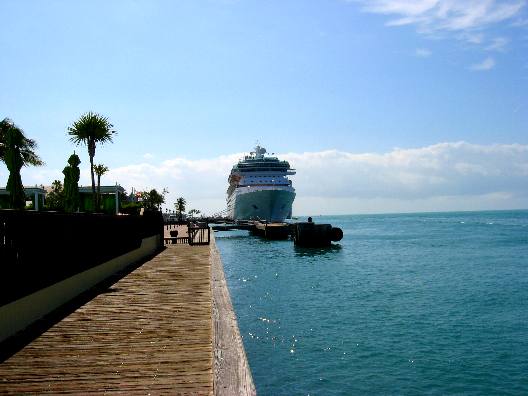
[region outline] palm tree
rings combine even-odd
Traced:
[[[183,217],[183,214],[185,211],[186,200],[182,197],[179,197],[176,202],[175,205],[176,212],[178,213],[179,221],[182,221]]]
[[[33,165],[34,166],[41,166],[45,164],[34,151],[37,147],[37,143],[32,139],[25,137],[23,130],[16,126],[10,118],[6,118],[0,122],[0,161],[5,162],[7,133],[11,130],[17,130],[19,134],[19,148],[23,163],[23,166]]]
[[[68,132],[71,137],[71,141],[78,145],[82,143],[87,146],[90,161],[90,165],[92,188],[92,199],[94,210],[97,208],[93,158],[94,158],[97,143],[103,144],[107,142],[112,142],[112,136],[117,132],[111,128],[114,126],[109,122],[108,118],[90,111],[90,112],[84,114],[68,128]]]
[[[109,168],[102,164],[101,164],[94,165],[94,171],[97,176],[97,198],[96,202],[97,204],[97,208],[99,211],[101,205],[101,201],[100,182],[101,176],[105,174],[105,173],[109,171]]]
[[[64,188],[62,182],[59,180],[54,180],[52,183],[51,191],[46,194],[46,207],[51,210],[59,211],[64,209]]]
[[[194,215],[198,215],[202,212],[200,210],[194,209],[190,209],[188,213],[191,218],[194,218]]]
[[[23,209],[25,205],[25,195],[21,178],[20,171],[23,166],[31,165],[38,166],[43,165],[43,162],[34,151],[38,147],[35,141],[27,138],[22,130],[18,127],[9,119],[5,118],[0,124],[0,160],[6,164],[9,171],[9,176],[6,188],[10,194],[11,207],[15,209]]]

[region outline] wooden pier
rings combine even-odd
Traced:
[[[64,319],[0,365],[0,394],[88,393],[224,395],[236,389],[236,394],[254,395],[255,391],[229,298],[218,255],[213,241],[212,246],[170,245],[161,253],[108,288]],[[215,274],[215,287],[212,287],[212,270]],[[229,375],[224,375],[225,367],[230,367]],[[213,294],[222,296],[213,302]]]

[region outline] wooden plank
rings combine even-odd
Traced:
[[[211,233],[211,251],[210,255],[212,278],[214,341],[214,394],[219,396],[240,395],[256,395],[256,391],[240,334],[235,313],[231,301],[221,259],[215,243],[213,233]]]
[[[43,393],[102,393],[213,394],[213,342],[209,247],[193,247],[186,245],[170,245],[166,250],[115,284],[57,324],[22,350],[0,365],[0,393],[14,394]]]

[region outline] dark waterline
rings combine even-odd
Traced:
[[[232,298],[257,390],[261,395],[328,394],[526,394],[528,390],[528,217],[528,211],[492,211],[482,212],[435,213],[314,217],[314,221],[330,223],[343,229],[346,237],[331,249],[298,249],[289,241],[268,241],[249,236],[244,232],[224,232],[216,234]]]

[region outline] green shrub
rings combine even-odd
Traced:
[[[138,202],[123,202],[121,205],[120,212],[126,214],[135,215],[139,215],[142,207],[142,204]]]

